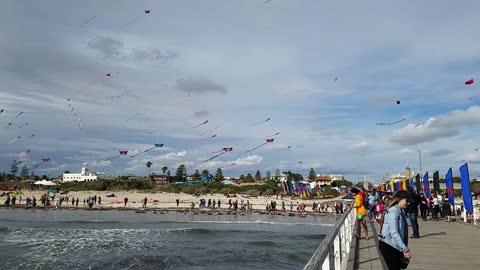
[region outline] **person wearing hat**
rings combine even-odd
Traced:
[[[388,207],[387,213],[385,216],[384,222],[379,239],[379,249],[387,265],[389,270],[405,269],[408,265],[410,259],[412,255],[408,246],[408,226],[405,211],[409,203],[410,196],[408,191],[403,190],[397,192]]]
[[[364,197],[360,194],[359,193],[358,189],[354,188],[351,188],[351,193],[355,195],[355,203],[353,207],[354,208],[356,209],[357,230],[357,237],[361,239],[361,226],[362,224],[364,229],[365,235],[364,239],[368,240],[368,230],[365,218],[366,218],[366,209],[364,205],[365,199],[364,201]]]

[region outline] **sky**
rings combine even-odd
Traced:
[[[290,170],[307,175],[311,167],[319,174],[341,174],[353,181],[368,179],[376,183],[388,174],[404,171],[407,166],[419,172],[418,148],[422,150],[423,172],[439,170],[442,176],[452,166],[456,175],[461,164],[468,162],[472,176],[480,175],[480,142],[476,141],[480,123],[480,89],[477,82],[469,86],[463,83],[471,78],[480,80],[480,36],[475,34],[480,21],[478,1],[341,1],[243,0],[162,1],[158,0],[52,1],[5,0],[0,3],[0,108],[0,170],[8,172],[14,159],[36,168],[35,173],[56,176],[66,170],[77,172],[86,161],[92,170],[117,175],[147,175],[145,163],[152,161],[152,172],[159,173],[165,165],[174,173],[180,164],[186,164],[188,174],[196,169],[213,171],[222,166],[224,175],[233,176],[261,171]],[[232,151],[205,162],[224,147],[233,147]],[[264,143],[267,137],[275,140],[253,151],[247,151]],[[160,143],[165,146],[130,157]],[[128,155],[116,157],[120,151],[128,151]]]

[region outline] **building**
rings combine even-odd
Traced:
[[[327,175],[323,175],[317,174],[316,179],[315,178],[316,185],[323,187],[326,186],[331,186],[332,180],[332,178],[331,177]]]
[[[154,183],[158,185],[163,185],[170,184],[172,182],[173,178],[171,176],[165,175],[152,175],[151,178]]]
[[[81,173],[64,173],[63,176],[62,181],[65,182],[75,182],[73,181],[81,182],[85,182],[96,181],[98,176],[93,173],[89,172],[88,165],[87,163],[84,163],[82,168]]]
[[[331,174],[329,175],[332,181],[341,181],[345,180],[344,176],[340,174]]]

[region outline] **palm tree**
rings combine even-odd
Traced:
[[[150,176],[150,168],[152,164],[149,160],[146,164],[146,165],[148,169],[148,176]]]
[[[167,166],[163,166],[165,167],[161,167],[163,168],[161,169],[164,175],[168,170],[168,167]]]

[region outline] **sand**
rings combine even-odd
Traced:
[[[253,210],[265,210],[267,202],[276,201],[277,205],[277,210],[281,208],[282,201],[285,200],[286,209],[289,210],[289,205],[292,200],[294,213],[295,212],[297,203],[305,203],[307,206],[305,211],[312,213],[312,209],[313,201],[322,205],[328,204],[330,213],[334,213],[333,206],[335,201],[340,201],[341,196],[330,199],[323,199],[307,200],[295,199],[293,200],[289,197],[284,197],[283,200],[279,197],[273,196],[251,197],[247,195],[237,195],[237,197],[229,198],[222,194],[212,194],[196,196],[184,193],[145,193],[133,191],[123,191],[119,192],[103,191],[72,191],[67,194],[56,194],[56,201],[61,195],[62,197],[69,196],[69,203],[63,202],[61,207],[72,207],[71,200],[79,198],[79,208],[88,208],[88,204],[84,204],[84,200],[91,196],[101,197],[101,204],[94,205],[93,208],[98,209],[109,209],[124,208],[124,197],[128,198],[127,208],[134,208],[142,209],[143,199],[147,196],[147,209],[171,209],[186,210],[191,208],[191,202],[195,202],[195,209],[198,209],[200,199],[205,199],[207,203],[209,199],[215,200],[217,203],[220,198],[222,210],[229,207],[228,203],[229,199],[238,200],[238,207],[240,208],[242,198],[246,204],[248,199],[252,205]],[[39,198],[47,191],[39,190],[33,191],[23,190],[22,200],[21,205],[25,205],[25,198],[35,196],[37,199],[37,205],[40,206],[40,202]],[[177,209],[176,202],[177,197],[180,201],[179,207]],[[116,197],[107,197],[107,195],[114,193]],[[19,202],[17,197],[17,204]]]

